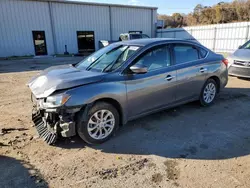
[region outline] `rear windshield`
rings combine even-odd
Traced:
[[[130,38],[131,40],[134,39],[141,39],[142,37],[142,35],[140,34],[130,34]]]

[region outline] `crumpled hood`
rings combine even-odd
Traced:
[[[231,58],[235,60],[244,61],[250,61],[250,49],[239,49],[235,51],[230,57]]]
[[[82,85],[101,81],[103,77],[106,73],[88,71],[84,70],[78,69],[71,65],[59,65],[61,66],[56,66],[48,68],[43,71],[37,76],[31,79],[27,84],[36,98],[42,98],[47,97],[55,91],[58,90],[70,88]]]

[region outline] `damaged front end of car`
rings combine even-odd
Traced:
[[[74,89],[93,83],[99,82],[103,79],[104,73],[100,72],[95,72],[87,71],[83,69],[77,69],[74,65],[61,65],[48,68],[41,72],[37,75],[32,78],[27,84],[32,94],[33,108],[32,119],[34,123],[39,135],[49,144],[55,143],[58,137],[70,137],[76,135],[76,116],[79,111],[86,105],[83,100],[77,101],[79,96],[85,95],[83,93],[81,94],[74,92]]]
[[[76,112],[80,111],[81,107],[67,108],[64,105],[70,97],[70,96],[66,94],[62,94],[50,96],[46,98],[36,99],[32,93],[33,108],[32,115],[32,120],[40,137],[44,139],[44,141],[51,145],[55,143],[60,136],[65,137],[70,137],[76,134],[76,127],[75,123],[76,117]]]

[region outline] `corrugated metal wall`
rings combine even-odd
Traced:
[[[121,33],[126,33],[129,31],[141,31],[146,34],[150,36],[152,36],[152,10],[148,9],[125,8],[121,7],[113,7],[111,8],[112,28],[112,39],[110,40],[118,40],[119,37]]]
[[[35,30],[44,30],[45,32],[47,43],[47,49],[49,54],[53,54],[54,52],[53,46],[50,20],[49,13],[48,3],[44,2],[30,2],[10,0],[1,0],[0,3],[0,57],[13,56],[34,55],[34,49],[32,31]]]
[[[100,40],[118,40],[120,33],[137,30],[142,31],[150,36],[154,36],[155,32],[154,24],[156,21],[156,9],[146,8],[122,7],[116,6],[67,3],[61,2],[46,2],[27,0],[0,0],[0,57],[30,55],[34,55],[35,53],[33,42],[32,30],[45,31],[48,55],[51,55],[56,53],[60,54],[64,53],[64,46],[67,45],[69,53],[78,53],[77,31],[94,31],[95,37],[95,46],[98,50],[98,44]]]
[[[152,10],[152,17],[153,15],[152,19],[153,23],[152,32],[152,37],[156,37],[157,35],[156,31],[157,25],[157,9],[153,9],[155,10]]]
[[[57,49],[57,53],[64,53],[64,45],[68,45],[68,51],[71,53],[78,53],[77,35],[76,31],[94,31],[95,37],[95,46],[97,50],[99,40],[110,40],[109,11],[109,7],[101,6],[84,5],[74,4],[52,3],[53,14],[54,16],[55,30]]]
[[[196,40],[208,48],[217,52],[231,52],[235,51],[238,47],[250,39],[250,22],[242,22],[238,23],[220,24],[213,25],[201,26],[187,27],[172,29],[158,29],[157,32],[157,37],[164,38],[180,38],[192,40]]]

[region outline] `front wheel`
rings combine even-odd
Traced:
[[[101,144],[111,138],[119,124],[119,114],[115,108],[111,104],[104,102],[99,102],[95,104],[94,105],[89,111],[86,118],[83,117],[83,112],[79,114],[77,125],[77,128],[78,134],[83,140],[89,144]]]
[[[208,106],[214,103],[215,100],[217,95],[217,83],[212,79],[208,79],[204,86],[203,87],[203,88],[200,95],[200,102],[202,106]]]

